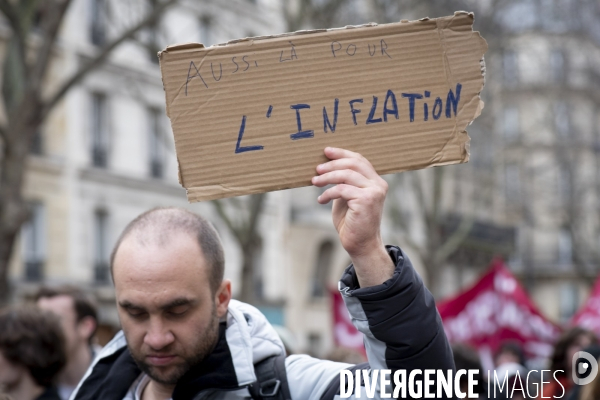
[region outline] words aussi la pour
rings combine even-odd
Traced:
[[[461,93],[462,85],[457,83],[455,90],[449,89],[444,101],[440,96],[433,98],[429,90],[422,93],[400,93],[400,99],[406,99],[408,106],[408,120],[413,123],[416,117],[423,121],[436,120],[440,119],[443,115],[447,118],[456,117]],[[359,98],[350,100],[344,108],[348,111],[345,115],[352,119],[353,124],[357,125],[363,121],[367,125],[382,123],[400,119],[397,96],[392,90],[388,90],[381,102],[378,96],[373,96],[369,109],[368,104],[369,99]],[[316,131],[303,129],[301,114],[301,110],[307,110],[311,108],[309,104],[291,104],[290,109],[295,111],[297,131],[289,135],[291,140],[309,139],[314,137]],[[333,102],[333,106],[328,111],[327,107],[322,107],[323,133],[336,132],[340,107],[340,102],[337,97]],[[243,114],[235,148],[236,154],[265,149],[263,145],[249,145],[241,146],[247,122],[247,116]],[[270,118],[274,109],[271,104],[266,111],[266,118]]]
[[[388,45],[383,38],[377,43],[367,43],[366,52],[359,51],[359,47],[353,43],[348,44],[335,41],[330,43],[331,58],[338,58],[344,56],[349,57],[353,57],[360,54],[368,54],[371,59],[378,56],[383,57],[392,58],[387,51]],[[208,73],[208,63],[205,64],[204,71],[201,71],[203,64],[196,65],[195,61],[190,61],[185,86],[185,96],[188,96],[188,86],[192,80],[198,78],[206,89],[210,88],[206,80],[210,81],[211,75],[214,82],[220,82],[223,77],[223,63],[219,62],[217,68],[216,63],[210,62],[210,75]],[[233,74],[243,73],[251,69],[259,67],[258,61],[252,59],[252,55],[246,54],[233,56],[228,64],[231,69],[228,73]],[[299,59],[296,47],[291,40],[289,41],[290,47],[279,54],[279,63],[292,62]]]

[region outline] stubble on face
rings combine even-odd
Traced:
[[[174,385],[193,367],[207,358],[217,344],[219,331],[219,320],[216,311],[216,304],[213,302],[211,313],[211,321],[202,332],[198,333],[196,342],[190,348],[179,349],[176,342],[158,351],[151,349],[151,354],[176,354],[182,360],[177,364],[164,367],[160,367],[149,364],[145,360],[148,355],[148,349],[140,349],[139,352],[128,344],[129,352],[139,368],[153,380],[164,385]]]

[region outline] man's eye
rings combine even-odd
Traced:
[[[145,312],[137,310],[129,310],[127,311],[129,315],[130,316],[134,318],[140,318],[145,315]]]
[[[188,311],[188,307],[177,307],[170,309],[168,312],[169,315],[176,316],[182,316]]]

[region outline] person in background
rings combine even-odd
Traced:
[[[551,359],[550,369],[556,378],[545,384],[543,388],[543,393],[544,397],[564,397],[570,390],[574,384],[571,375],[572,364],[572,359],[575,353],[597,343],[597,339],[594,333],[579,327],[573,327],[562,334],[556,343],[554,349]]]
[[[4,392],[14,400],[60,400],[54,381],[58,373],[66,362],[64,336],[57,317],[50,313],[32,306],[21,306],[4,309],[0,313],[0,393]]]
[[[478,383],[474,391],[479,397],[479,399],[483,399],[487,398],[487,377],[483,370],[478,352],[473,348],[466,344],[459,343],[452,345],[453,356],[457,372],[462,369],[467,370],[478,370],[479,372],[476,379],[477,379]],[[468,393],[468,377],[464,374],[460,379],[460,383],[459,383],[461,392]]]
[[[511,340],[502,342],[495,354],[494,358],[495,370],[495,374],[499,377],[499,381],[507,380],[507,386],[511,392],[502,392],[502,395],[506,395],[508,398],[516,400],[532,398],[530,396],[535,396],[535,386],[532,385],[533,379],[528,380],[527,377],[538,379],[534,370],[530,375],[527,368],[524,353],[522,347],[517,341]],[[529,383],[530,387],[526,387],[527,383]],[[514,391],[511,389],[515,387]]]
[[[598,374],[594,380],[588,385],[582,386],[575,385],[577,391],[573,390],[574,395],[569,395],[568,400],[572,399],[575,400],[600,400],[600,374]],[[600,358],[596,361],[600,364]]]
[[[52,312],[59,316],[66,342],[67,364],[58,376],[58,390],[62,400],[67,400],[83,376],[93,360],[96,352],[93,345],[92,340],[97,327],[97,312],[94,302],[80,289],[68,286],[53,288],[41,287],[35,297],[36,304],[41,308]]]
[[[494,359],[494,363],[496,368],[504,364],[513,363],[519,364],[522,366],[526,365],[524,354],[521,346],[518,342],[510,340],[512,341],[506,341],[501,344],[495,355]]]

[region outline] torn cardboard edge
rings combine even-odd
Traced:
[[[359,25],[348,25],[344,27],[320,29],[301,30],[273,35],[265,35],[233,39],[226,42],[210,45],[212,46],[206,47],[203,43],[195,42],[191,42],[166,46],[164,50],[158,52],[157,54],[160,59],[162,53],[172,51],[192,50],[204,48],[208,50],[212,48],[220,47],[243,42],[258,40],[262,40],[286,37],[293,37],[299,35],[304,35],[318,33],[340,31],[340,30],[351,29],[380,26],[383,25],[373,22]],[[428,16],[420,19],[411,21],[404,19],[399,22],[401,23],[414,23],[423,22],[431,20]],[[456,11],[453,16],[462,15],[467,15],[474,18],[474,13],[465,11]],[[474,31],[475,34],[480,32]]]
[[[168,47],[159,54],[168,111],[175,137],[180,183],[187,189],[189,201],[206,200],[310,185],[315,166],[326,160],[321,150],[327,146],[343,147],[360,152],[371,161],[380,174],[465,162],[469,159],[469,138],[465,129],[481,112],[484,103],[479,96],[484,84],[485,68],[483,57],[488,46],[478,33],[472,30],[473,13],[459,12],[450,17],[378,25],[373,23],[360,26],[298,32],[235,40],[205,48],[202,44],[190,43]],[[348,100],[362,99],[363,108],[348,115]],[[389,149],[396,144],[400,144],[408,161],[398,159],[399,153]],[[348,45],[345,59],[333,44]],[[423,120],[413,120],[416,107],[420,113],[428,113]],[[298,136],[308,126],[313,135]],[[358,47],[363,49],[362,56],[354,58]],[[303,77],[296,85],[290,83],[297,76]],[[414,55],[418,62],[405,62]],[[428,92],[432,102],[426,106]],[[331,124],[333,117],[332,112],[338,123]],[[364,119],[359,125],[356,116]]]

